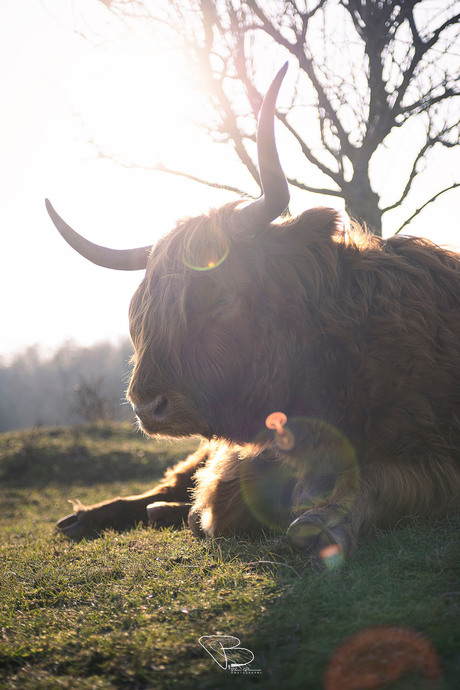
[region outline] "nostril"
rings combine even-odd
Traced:
[[[141,419],[150,419],[157,420],[165,418],[168,406],[168,401],[166,397],[162,395],[158,395],[152,400],[146,403],[141,403],[134,405],[134,413]]]
[[[151,402],[152,412],[155,417],[160,418],[165,416],[168,404],[168,400],[163,396],[159,395]]]

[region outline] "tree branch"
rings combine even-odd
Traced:
[[[431,93],[425,94],[417,101],[409,105],[400,108],[400,113],[404,115],[404,121],[414,114],[418,114],[425,111],[433,105],[435,105],[446,99],[460,96],[460,91],[455,91],[451,88],[447,88],[442,93],[432,97]],[[432,87],[431,92],[435,91],[438,87]]]
[[[324,174],[329,177],[340,187],[343,181],[339,174],[329,168],[319,161],[317,157],[313,153],[310,147],[307,146],[304,141],[288,121],[286,114],[277,113],[278,118],[297,141],[304,156]]]
[[[223,32],[213,3],[208,0],[201,0],[200,5],[203,24],[206,28],[206,46],[189,45],[189,50],[196,55],[211,92],[214,97],[224,130],[232,139],[236,153],[260,188],[260,180],[257,167],[248,153],[245,147],[242,135],[238,126],[237,118],[229,98],[227,96],[223,87],[223,73],[218,80],[211,66],[212,26],[217,21],[217,28]]]
[[[392,204],[382,209],[382,213],[384,213],[400,206],[407,196],[411,189],[414,180],[418,174],[417,167],[418,163],[423,159],[428,151],[436,144],[441,144],[448,147],[455,145],[445,141],[442,138],[457,127],[459,123],[456,123],[449,127],[446,127],[434,136],[430,136],[429,131],[427,134],[427,139],[423,147],[419,151],[416,156],[404,190],[398,200]]]
[[[403,228],[409,224],[412,220],[424,210],[426,206],[433,202],[440,196],[445,193],[454,189],[460,187],[460,183],[453,183],[451,186],[442,190],[436,194],[427,201],[412,214],[400,227],[394,234],[395,235],[399,234]]]
[[[155,25],[168,48],[180,51],[187,61],[187,72],[213,109],[201,115],[200,127],[215,140],[230,144],[252,178],[260,185],[252,143],[255,139],[256,121],[262,98],[254,74],[272,46],[278,53],[287,51],[296,61],[300,98],[296,87],[291,101],[278,117],[306,160],[328,178],[324,183],[338,189],[321,188],[304,183],[302,174],[297,178],[293,169],[290,184],[302,190],[344,198],[347,206],[358,217],[364,218],[380,234],[382,214],[407,202],[423,161],[437,142],[448,148],[456,145],[452,122],[456,119],[448,104],[459,94],[454,45],[458,37],[459,13],[454,0],[434,7],[426,0],[287,0],[284,4],[259,0],[98,0],[131,27],[140,16]],[[428,120],[424,140],[408,164],[408,173],[398,200],[381,210],[380,194],[372,186],[373,154],[385,146],[389,132],[420,116]],[[244,190],[228,185],[221,185],[158,163],[145,169],[174,174],[208,186],[242,194]],[[301,111],[291,113],[290,108],[300,108],[302,89],[316,113],[314,130],[300,117]],[[398,232],[441,194],[459,185],[455,184],[432,197],[403,224]],[[124,167],[136,167],[123,161]]]
[[[246,198],[256,198],[237,187],[231,185],[213,182],[189,173],[171,168],[165,165],[161,161],[152,165],[144,165],[125,160],[117,156],[107,154],[100,150],[93,141],[88,141],[95,147],[97,154],[97,158],[109,160],[126,169],[136,169],[150,171],[156,171],[173,175],[193,181],[208,187],[231,192]]]
[[[460,14],[455,15],[447,20],[433,32],[431,38],[425,41],[421,38],[416,26],[412,11],[407,15],[413,38],[414,46],[414,54],[410,64],[405,71],[402,82],[397,90],[393,108],[397,114],[401,109],[401,104],[413,77],[416,69],[420,63],[422,58],[436,43],[439,39],[441,34],[445,29],[454,24],[459,23],[460,19]]]
[[[304,191],[307,191],[313,193],[322,194],[339,198],[343,198],[343,194],[341,190],[334,190],[327,188],[322,188],[310,186],[304,183],[297,180],[296,178],[288,177],[288,181],[291,185]]]
[[[173,169],[166,166],[160,161],[155,165],[151,167],[145,167],[146,170],[154,170],[177,176],[186,178],[187,179],[198,183],[208,187],[231,192],[246,198],[256,198],[239,188],[228,184],[211,182],[210,180],[207,180],[183,171]],[[134,167],[140,167],[139,165]]]
[[[262,25],[258,27],[274,39],[277,43],[285,48],[298,60],[299,66],[307,75],[317,94],[319,106],[323,108],[329,119],[336,130],[341,146],[342,151],[348,155],[352,156],[353,147],[350,142],[348,135],[343,126],[323,87],[318,78],[311,58],[307,56],[303,44],[301,47],[297,42],[293,44],[283,37],[279,30],[275,28],[263,11],[254,0],[246,0],[247,4],[258,18]]]

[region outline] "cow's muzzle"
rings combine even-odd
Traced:
[[[135,413],[139,421],[141,429],[146,433],[153,436],[157,435],[178,437],[199,434],[206,436],[210,434],[208,426],[196,409],[194,404],[189,398],[175,392],[171,392],[167,394],[161,393],[153,396],[149,399],[140,400],[136,395],[128,395]]]
[[[165,396],[160,394],[148,402],[140,403],[134,405],[134,412],[140,421],[142,426],[148,430],[149,429],[168,425],[168,420],[170,404],[168,400]]]

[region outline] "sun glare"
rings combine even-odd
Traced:
[[[87,135],[98,149],[103,153],[125,162],[148,167],[164,161],[189,166],[193,164],[191,140],[191,115],[198,107],[195,95],[191,90],[186,76],[178,70],[164,67],[167,57],[154,49],[142,50],[135,47],[123,48],[116,45],[101,51],[93,51],[73,66],[68,94],[73,110],[80,113]]]
[[[193,122],[203,122],[212,130],[214,117],[191,77],[188,61],[168,44],[165,37],[154,36],[149,21],[127,32],[107,9],[92,0],[51,0],[43,4],[29,1],[26,16],[21,3],[0,3],[0,25],[5,28],[0,48],[5,68],[2,108],[4,121],[0,175],[4,193],[0,213],[0,224],[4,230],[4,258],[1,268],[4,295],[15,285],[15,301],[3,300],[1,318],[4,323],[14,323],[2,347],[7,353],[36,341],[51,346],[71,337],[88,343],[126,333],[126,305],[141,276],[101,273],[78,257],[54,234],[42,200],[48,196],[69,223],[96,243],[117,248],[153,243],[182,217],[198,215],[236,198],[230,192],[188,181],[187,174],[219,184],[230,184],[257,195],[258,188],[230,145],[218,145]],[[426,236],[441,244],[460,244],[455,222],[459,192],[455,189],[427,208],[409,227],[408,232]],[[316,205],[340,206],[340,200],[311,195],[292,186],[290,209],[294,215]],[[184,257],[194,270],[213,270],[227,259],[227,247],[218,247],[216,253]],[[282,164],[293,175],[297,169],[281,125],[276,126]],[[430,164],[434,181],[453,165],[440,151]],[[269,59],[258,79],[261,88],[270,82],[272,71]],[[95,294],[103,300],[104,320],[94,305]],[[152,171],[161,167],[182,172],[184,177]],[[289,78],[295,81],[299,71],[292,63]],[[47,277],[36,256],[46,257]],[[299,158],[298,175],[303,176],[303,159]],[[28,280],[18,280],[17,265]],[[17,319],[17,313],[28,313],[28,319]],[[55,290],[58,282],[65,284],[65,289]]]

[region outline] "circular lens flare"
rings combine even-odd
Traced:
[[[291,451],[286,454],[286,462],[293,467],[297,477],[297,483],[293,498],[293,513],[298,516],[309,510],[335,504],[341,507],[344,512],[348,512],[354,505],[360,484],[360,470],[355,450],[343,433],[327,422],[312,418],[293,418],[288,420],[289,429],[295,437],[295,445]]]
[[[247,458],[242,461],[240,469],[240,482],[241,494],[248,509],[260,524],[275,532],[285,532],[290,522],[290,503],[295,482],[294,474],[290,468],[279,463],[264,458],[261,452],[261,457],[256,459]]]
[[[248,507],[257,519],[265,525],[273,526],[274,522],[271,518],[270,505],[278,505],[278,513],[282,502],[284,513],[290,516],[288,526],[294,518],[316,510],[327,510],[330,505],[339,505],[342,520],[354,505],[360,484],[360,470],[355,450],[346,437],[331,424],[314,418],[288,417],[283,413],[277,412],[267,416],[265,430],[259,432],[252,442],[269,452],[271,437],[274,448],[281,452],[282,456],[278,458],[272,454],[264,472],[269,478],[270,490],[257,488],[255,483],[241,475],[242,493]],[[339,567],[344,560],[344,554],[327,554],[323,559],[326,568]]]
[[[289,428],[285,428],[282,433],[275,434],[275,442],[279,449],[283,451],[289,451],[293,449],[295,444],[295,438],[293,434]]]
[[[229,254],[229,248],[227,245],[223,252],[218,251],[215,247],[207,247],[200,251],[199,262],[197,259],[193,260],[186,258],[183,254],[182,259],[183,264],[189,269],[200,272],[213,270],[222,264],[227,258]]]
[[[377,690],[389,687],[400,680],[406,680],[411,683],[400,687],[412,687],[421,690],[433,690],[439,687],[440,675],[440,666],[436,651],[430,642],[418,632],[402,626],[378,626],[360,631],[347,639],[337,648],[326,667],[324,690]]]

